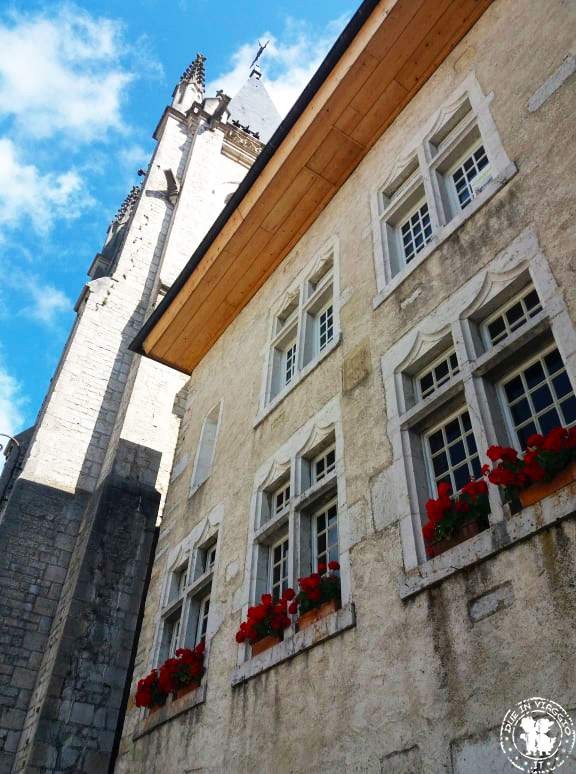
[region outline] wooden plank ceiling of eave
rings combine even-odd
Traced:
[[[292,248],[390,124],[491,3],[492,0],[382,0],[238,206],[176,296],[143,341],[143,350],[149,357],[190,373]]]

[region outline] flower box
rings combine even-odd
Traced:
[[[265,651],[278,644],[282,641],[282,637],[271,635],[267,635],[253,643],[251,647],[252,651],[252,656],[255,656]]]
[[[527,507],[536,503],[564,487],[576,481],[576,462],[573,462],[560,472],[549,482],[538,482],[519,492],[518,496],[523,507]]]
[[[428,551],[430,558],[437,556],[480,533],[483,529],[479,521],[473,520],[465,523],[458,527],[451,536],[429,544]]]
[[[173,695],[175,701],[194,691],[201,685],[197,682],[192,682],[187,685],[179,687],[175,690]]]
[[[319,620],[320,620],[336,612],[340,608],[340,604],[339,600],[333,599],[322,604],[318,607],[308,611],[299,616],[297,621],[299,632],[309,627]]]

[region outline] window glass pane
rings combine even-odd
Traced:
[[[546,355],[544,359],[548,373],[553,374],[559,370],[564,368],[563,362],[558,349],[554,349],[554,350]]]
[[[433,464],[435,476],[437,477],[441,475],[448,470],[448,461],[445,452],[441,452],[433,458]]]
[[[544,434],[554,427],[573,424],[576,420],[571,409],[574,394],[568,379],[564,365],[556,349],[551,352],[544,354],[534,362],[528,365],[517,375],[502,383],[505,397],[520,445],[524,449],[527,438],[535,432]],[[567,409],[563,408],[566,402]],[[555,374],[551,378],[550,373]]]
[[[454,470],[454,475],[455,487],[456,491],[460,490],[471,478],[470,471],[467,465],[461,467]]]
[[[568,425],[574,424],[576,421],[576,399],[573,395],[566,400],[561,403],[561,409],[565,424]]]
[[[441,430],[436,431],[436,432],[429,436],[429,443],[430,449],[433,454],[443,448],[444,444],[443,435]]]
[[[452,174],[452,179],[456,193],[461,209],[464,209],[476,195],[471,183],[477,176],[480,170],[488,168],[488,159],[484,147],[480,145]]]
[[[570,381],[566,372],[562,372],[559,376],[554,377],[552,381],[556,397],[560,398],[567,394],[571,392],[571,386]]]
[[[546,412],[539,417],[539,423],[541,428],[541,432],[545,434],[554,428],[560,426],[561,422],[557,411],[555,408],[551,410]]]
[[[525,370],[524,375],[529,389],[540,383],[545,379],[544,370],[541,362],[537,362]]]
[[[460,429],[460,424],[457,418],[448,423],[445,427],[446,438],[449,443],[453,441],[459,437],[461,432]]]
[[[466,452],[465,450],[463,441],[461,440],[454,444],[449,447],[449,452],[450,462],[452,465],[456,465],[464,460],[466,456]]]

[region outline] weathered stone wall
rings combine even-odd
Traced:
[[[86,511],[68,568],[67,574],[35,683],[31,673],[29,679],[34,688],[14,764],[14,772],[53,772],[70,771],[92,773],[106,771],[113,746],[140,603],[141,592],[148,568],[155,523],[158,511],[159,495],[153,488],[137,483],[130,485],[125,478],[110,478],[101,488]]]
[[[529,108],[531,96],[551,77],[572,49],[576,22],[572,9],[561,0],[497,0],[392,125],[286,259],[210,351],[191,377],[140,641],[133,684],[149,669],[167,555],[214,507],[222,508],[218,564],[212,587],[220,611],[210,645],[205,701],[133,741],[141,715],[134,707],[127,716],[117,772],[162,772],[343,771],[415,773],[509,771],[494,733],[507,709],[519,699],[535,695],[549,696],[569,709],[576,708],[573,675],[576,664],[576,649],[573,632],[576,525],[572,516],[402,602],[396,584],[403,571],[402,547],[397,515],[377,492],[380,476],[393,463],[379,359],[389,348],[529,228],[536,235],[573,320],[576,316],[576,229],[570,206],[576,169],[576,149],[573,142],[574,78],[568,78],[536,111]],[[291,436],[335,397],[340,404],[346,495],[343,512],[351,538],[351,590],[357,625],[232,689],[230,679],[239,657],[234,635],[240,621],[251,501],[256,470]],[[519,172],[412,273],[375,311],[372,304],[376,291],[370,196],[411,147],[411,139],[472,72],[486,95],[491,95],[490,109],[505,150]],[[271,308],[301,270],[334,236],[339,240],[342,343],[256,427]],[[203,418],[220,398],[224,403],[211,479],[189,498],[190,479]]]

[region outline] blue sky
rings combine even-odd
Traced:
[[[108,224],[131,186],[138,182],[136,169],[146,165],[154,144],[150,136],[183,70],[199,50],[207,56],[207,91],[222,87],[231,97],[244,81],[259,38],[272,40],[261,63],[267,85],[282,115],[289,109],[355,8],[354,0],[295,0],[270,3],[196,0],[105,0],[92,0],[82,3],[0,3],[0,432],[13,433],[33,423],[74,319],[73,306],[86,280],[86,270],[102,245]]]

